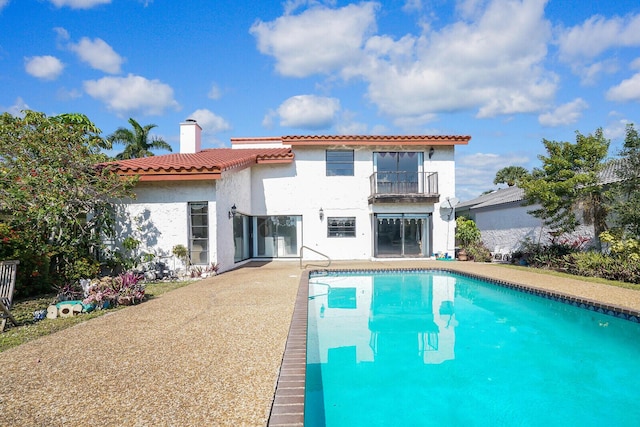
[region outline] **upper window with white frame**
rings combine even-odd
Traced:
[[[326,176],[354,176],[354,150],[326,150]]]
[[[328,237],[355,237],[356,235],[355,217],[328,217],[327,220],[327,227]]]

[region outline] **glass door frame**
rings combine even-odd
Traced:
[[[251,222],[254,230],[252,242],[253,252],[253,258],[294,258],[299,257],[299,251],[302,244],[302,215],[265,215],[251,217]],[[285,233],[280,232],[282,227],[289,228],[294,227],[295,234],[283,232]]]
[[[419,214],[397,213],[393,214],[389,213],[373,213],[373,229],[374,257],[379,258],[420,258],[429,257],[432,249],[432,213]],[[385,219],[388,223],[393,220],[393,229],[383,236],[380,229]],[[409,249],[413,242],[418,246],[419,252],[410,252]],[[412,221],[416,221],[414,224],[422,223],[419,227],[411,230]],[[406,233],[414,231],[415,239],[413,239]],[[390,248],[388,252],[384,252],[384,247]]]

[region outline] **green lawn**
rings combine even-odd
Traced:
[[[14,302],[11,312],[21,326],[14,327],[9,319],[4,333],[0,333],[0,352],[37,338],[57,332],[77,324],[113,311],[127,308],[123,306],[107,310],[99,310],[67,318],[45,319],[35,323],[33,313],[37,310],[45,309],[55,301],[55,294],[51,294]],[[192,283],[191,281],[176,281],[172,282],[159,282],[145,284],[145,295],[150,299],[157,297],[165,293]]]
[[[602,284],[640,291],[640,284],[636,284],[624,282],[610,280],[602,278],[594,277],[577,276],[552,270],[540,269],[535,269],[535,272],[555,276],[579,280],[587,282]],[[525,271],[532,271],[531,267],[513,265],[511,264],[495,264],[506,268],[510,268]]]

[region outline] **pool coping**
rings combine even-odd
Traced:
[[[302,273],[296,299],[288,336],[267,426],[271,427],[294,426],[304,426],[305,387],[306,373],[306,351],[308,312],[308,289],[310,276],[314,273],[355,273],[378,272],[415,272],[438,271],[486,281],[499,286],[516,290],[591,311],[612,316],[635,323],[640,323],[640,311],[587,299],[564,293],[492,278],[485,276],[456,270],[448,268],[366,268],[344,269],[322,269],[306,270]]]

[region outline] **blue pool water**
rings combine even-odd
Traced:
[[[640,425],[640,324],[447,272],[425,271],[421,272],[335,273],[310,277],[305,416],[305,426],[573,426]]]

